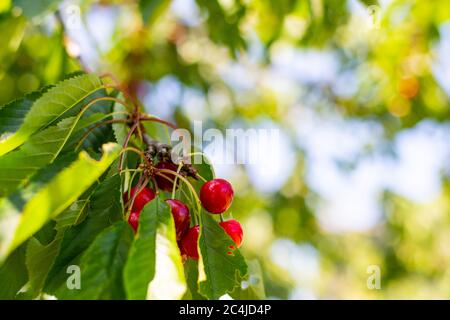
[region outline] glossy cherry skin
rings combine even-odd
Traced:
[[[243,230],[240,224],[237,220],[232,219],[230,220],[224,221],[219,223],[220,225],[225,231],[232,239],[235,243],[238,248],[241,246],[243,238]]]
[[[182,202],[178,200],[174,199],[169,199],[165,201],[167,202],[171,208],[171,212],[174,219],[176,231],[176,236],[177,240],[180,240],[184,234],[188,229],[190,224],[190,217],[189,208]]]
[[[159,189],[161,189],[168,192],[171,192],[173,188],[173,182],[167,179],[166,178],[166,177],[171,179],[172,180],[176,179],[175,178],[175,174],[171,174],[166,172],[161,172],[165,177],[159,175],[155,175],[155,179],[157,183]],[[154,167],[158,169],[163,169],[170,170],[176,172],[177,172],[178,166],[170,162],[162,161],[161,161]]]
[[[230,206],[232,202],[234,193],[231,184],[227,181],[223,179],[215,179],[205,183],[202,187],[200,191],[200,199],[203,207],[209,212],[215,214],[220,214],[226,211]]]
[[[146,204],[155,198],[155,194],[153,190],[147,187],[145,187],[135,197],[131,211],[134,212],[140,212]],[[137,192],[138,188],[134,186],[131,190],[130,194],[131,200],[136,192]],[[123,194],[124,203],[128,203],[128,191]]]
[[[181,242],[182,250],[187,256],[195,260],[199,259],[198,249],[197,245],[199,236],[200,229],[199,225],[196,225],[188,230]]]
[[[131,212],[131,213],[128,219],[128,222],[133,229],[136,234],[137,230],[139,224],[139,220],[140,212]]]

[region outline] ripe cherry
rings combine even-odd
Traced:
[[[241,246],[243,238],[243,230],[240,224],[237,220],[232,219],[230,220],[224,221],[219,223],[220,225],[225,231],[232,239],[235,243],[238,248]]]
[[[197,246],[199,235],[200,229],[199,225],[196,225],[188,230],[181,242],[182,248],[184,253],[189,257],[196,260],[199,259],[198,249]]]
[[[174,182],[170,181],[175,179],[175,174],[165,172],[160,173],[166,177],[164,177],[160,175],[155,175],[155,179],[157,183],[159,189],[161,189],[168,192],[171,192],[173,188],[173,183]],[[173,171],[177,172],[178,166],[173,163],[165,161],[160,161],[155,167],[155,168],[160,169],[164,169]]]
[[[200,199],[203,206],[208,212],[216,214],[220,214],[226,211],[230,206],[232,202],[234,193],[231,184],[227,181],[223,179],[215,179],[205,183],[202,187],[200,191]]]
[[[139,220],[140,212],[131,212],[131,213],[128,219],[128,222],[134,230],[136,233],[139,224]]]
[[[167,202],[171,208],[171,212],[173,216],[175,224],[176,232],[176,236],[177,240],[180,240],[189,227],[190,223],[190,216],[188,207],[182,202],[178,200],[174,199],[169,199],[165,201]]]
[[[155,198],[155,194],[153,190],[147,187],[144,187],[136,196],[133,203],[131,211],[134,212],[140,212],[146,204]],[[133,198],[134,194],[138,191],[138,187],[132,187],[131,190],[130,195],[131,199]],[[124,203],[127,203],[129,199],[128,198],[128,191],[123,194]]]

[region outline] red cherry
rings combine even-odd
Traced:
[[[183,235],[189,227],[190,223],[190,216],[188,207],[182,202],[178,200],[174,199],[169,199],[165,201],[167,202],[171,208],[171,212],[173,216],[175,224],[176,232],[176,236],[177,240],[181,239]]]
[[[128,222],[134,230],[136,234],[137,230],[139,224],[139,220],[140,212],[131,212],[131,213],[128,219]]]
[[[230,220],[224,221],[219,223],[220,225],[225,231],[232,239],[235,243],[238,248],[241,246],[243,238],[243,230],[240,224],[237,220],[232,219]]]
[[[182,248],[185,254],[189,257],[196,260],[199,259],[198,249],[197,246],[199,235],[200,229],[199,225],[196,225],[188,230],[181,242]]]
[[[155,194],[153,190],[149,188],[145,187],[144,187],[135,198],[133,204],[131,211],[140,212],[146,204],[155,198]],[[131,198],[131,200],[136,192],[137,192],[138,188],[134,186],[131,190],[130,194]],[[123,194],[124,203],[127,203],[129,199],[128,198],[128,191]]]
[[[230,206],[232,202],[234,193],[231,184],[227,181],[223,179],[215,179],[205,183],[202,187],[200,191],[200,199],[203,206],[208,212],[216,214],[220,214],[226,211]]]
[[[157,183],[159,189],[161,189],[168,192],[171,192],[173,188],[173,182],[166,178],[170,178],[172,180],[176,179],[175,178],[175,174],[173,174],[165,172],[161,172],[165,177],[159,175],[155,175],[155,179]],[[155,168],[160,169],[164,169],[173,171],[177,172],[178,167],[173,163],[165,161],[160,161],[155,167]]]

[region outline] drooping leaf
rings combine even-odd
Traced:
[[[244,278],[242,280],[241,284],[236,287],[233,292],[229,293],[231,297],[237,300],[262,300],[266,298],[262,273],[261,266],[257,260],[251,260],[247,261],[248,269],[248,275]]]
[[[82,218],[87,208],[88,200],[79,200],[74,203],[55,219],[56,223],[55,229],[57,233],[53,240],[48,244],[42,244],[37,238],[33,237],[27,242],[26,261],[26,265],[28,270],[31,296],[35,297],[40,293],[44,285],[47,275],[51,268],[59,252],[61,243],[66,229],[79,223]]]
[[[56,258],[51,271],[49,273],[47,282],[45,288],[45,292],[52,294],[62,285],[65,285],[65,281],[67,277],[66,271],[68,266],[79,263],[79,258],[90,245],[95,238],[106,228],[116,221],[122,219],[122,209],[120,201],[120,178],[117,174],[107,178],[100,183],[89,198],[89,206],[86,211],[86,217],[81,223],[66,230],[62,241],[60,253]],[[63,217],[62,215],[57,218]]]
[[[161,202],[156,199],[145,206],[141,212],[139,220],[139,226],[138,231],[131,247],[129,256],[124,271],[124,280],[127,298],[132,299],[145,299],[147,295],[148,285],[153,278],[155,273],[155,259],[156,237],[156,232],[158,221],[157,211],[161,210]],[[141,271],[145,269],[145,273]]]
[[[156,246],[155,269],[155,274],[149,285],[147,295],[147,299],[181,299],[186,290],[186,284],[182,262],[180,252],[176,240],[175,224],[169,206],[159,198],[155,200],[162,202],[160,206],[161,210],[157,210],[158,224],[156,234]]]
[[[123,284],[122,273],[133,238],[133,232],[130,226],[125,221],[119,221],[102,232],[83,255],[81,259],[80,266],[81,273],[80,277],[81,281],[81,289],[70,289],[66,286],[61,286],[60,290],[56,294],[59,299],[125,299],[125,294]]]
[[[127,297],[131,299],[180,299],[183,295],[186,289],[186,285],[181,258],[176,239],[174,222],[168,205],[159,196],[144,207],[140,217],[140,222],[139,229],[130,251],[130,255],[125,268],[124,275]],[[143,273],[141,270],[147,270]]]
[[[185,275],[186,279],[187,286],[187,290],[183,298],[185,300],[203,300],[207,299],[198,293],[199,288],[198,287],[198,261],[191,259],[187,259],[184,264]]]
[[[49,220],[54,218],[72,203],[104,173],[118,155],[120,151],[120,146],[112,143],[104,145],[104,153],[101,159],[97,161],[91,158],[84,152],[80,153],[78,160],[74,162],[67,168],[62,171],[38,191],[22,208],[18,208],[10,198],[3,198],[0,204],[0,260],[2,260],[17,247],[38,230]]]
[[[93,93],[102,88],[102,84],[100,80],[97,76],[90,74],[84,74],[73,78],[62,81],[47,91],[38,99],[34,103],[27,114],[18,130],[4,139],[0,141],[0,155],[3,155],[18,147],[22,144],[34,133],[42,128],[47,126],[64,115],[84,99]]]
[[[201,216],[202,226],[199,241],[200,256],[199,263],[199,293],[210,299],[217,299],[221,296],[232,291],[239,283],[239,279],[247,274],[247,266],[243,257],[231,239],[209,213],[202,211]]]

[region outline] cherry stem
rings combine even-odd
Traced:
[[[127,88],[122,85],[115,75],[110,72],[106,72],[102,74],[101,73],[100,78],[109,78],[113,81],[114,85],[109,85],[109,87],[114,88],[123,93],[126,98],[132,103],[134,107],[133,109],[136,109],[137,107],[136,103],[132,97],[131,93],[129,92]]]
[[[137,148],[133,147],[125,147],[127,148],[123,148],[120,152],[121,155],[126,152],[128,151],[132,151],[139,155],[143,158],[145,159],[145,155],[142,151]],[[122,171],[121,169],[119,173],[123,172]]]
[[[200,175],[201,174],[196,173],[196,176],[200,178],[202,181],[206,183],[208,181]]]
[[[80,140],[75,149],[76,150],[80,149],[79,148],[84,142],[91,133],[96,129],[104,125],[115,123],[126,123],[129,121],[125,119],[111,119],[113,120],[109,120],[97,123],[86,132]]]
[[[124,142],[123,147],[125,149],[127,148],[128,144],[133,133],[136,129],[139,124],[138,120],[137,122],[135,122],[129,131],[126,137]],[[119,174],[122,170],[124,160],[124,157],[125,153],[121,153],[119,161]]]
[[[188,180],[178,173],[174,171],[166,169],[157,169],[157,170],[156,174],[161,175],[161,173],[166,173],[168,174],[177,176],[187,185],[195,199],[197,204],[197,208],[200,213],[201,209],[201,204],[200,200],[197,195],[195,190],[192,185]]]
[[[143,121],[150,121],[160,123],[165,125],[173,129],[178,129],[178,127],[176,125],[164,120],[160,119],[156,117],[151,117],[146,115],[142,115],[141,117],[140,115],[140,120]]]
[[[175,177],[172,190],[172,199],[176,198],[175,197],[175,194],[177,183],[178,176],[175,176]],[[183,167],[183,164],[184,163],[180,162],[177,169],[177,173],[179,174],[182,167]]]
[[[130,213],[134,203],[135,199],[140,192],[144,189],[147,184],[149,180],[148,178],[144,178],[144,176],[141,176],[137,184],[137,188],[135,193],[133,195],[131,201],[127,210],[126,219],[127,221],[129,217],[129,215]],[[131,193],[131,188],[130,186],[129,193],[129,197]]]

